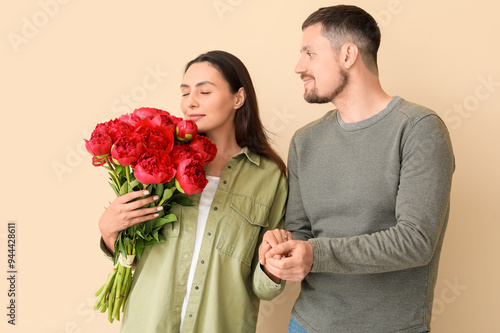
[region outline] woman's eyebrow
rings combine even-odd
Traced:
[[[204,85],[211,85],[215,86],[215,84],[213,82],[209,81],[202,81],[196,84],[197,87]],[[190,86],[186,84],[181,84],[180,87],[183,88],[187,88]]]

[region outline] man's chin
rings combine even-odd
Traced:
[[[325,104],[331,102],[331,100],[326,97],[322,97],[317,95],[313,95],[305,93],[304,96],[305,101],[311,104]]]

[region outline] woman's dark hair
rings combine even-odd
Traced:
[[[234,120],[236,141],[240,147],[247,147],[250,151],[268,158],[276,163],[283,174],[286,174],[286,168],[285,164],[281,158],[271,146],[268,137],[260,119],[256,93],[251,78],[247,69],[243,63],[235,56],[225,51],[215,50],[200,55],[188,63],[185,68],[185,72],[195,63],[207,62],[216,68],[227,82],[233,95],[243,86],[246,96],[245,102],[236,112]]]

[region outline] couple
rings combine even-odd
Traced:
[[[285,164],[269,144],[259,117],[256,95],[248,72],[240,60],[227,52],[213,51],[201,55],[187,64],[181,86],[181,109],[185,118],[195,120],[199,129],[217,145],[218,153],[206,170],[209,182],[203,192],[193,196],[194,207],[175,206],[172,211],[180,219],[165,228],[166,242],[146,249],[134,275],[134,283],[127,302],[121,332],[255,332],[260,299],[271,300],[282,292],[285,280],[302,281],[302,288],[293,310],[288,332],[394,332],[417,333],[429,331],[432,301],[440,251],[449,213],[449,198],[454,161],[449,135],[443,122],[434,112],[384,92],[378,79],[377,54],[381,33],[373,17],[358,7],[341,5],[319,9],[304,21],[300,59],[295,70],[304,82],[304,98],[310,103],[333,103],[337,109],[297,131],[290,145],[287,180]],[[158,208],[140,208],[156,200],[138,191],[116,198],[103,214],[99,222],[103,250],[110,254],[119,231],[129,226],[155,217]]]

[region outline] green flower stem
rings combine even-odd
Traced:
[[[112,288],[108,298],[108,307],[107,305],[108,311],[108,321],[113,322],[114,318],[112,315],[115,299],[116,291],[120,272],[121,264],[117,263],[117,268],[118,270],[114,279]]]
[[[130,267],[128,267],[126,271],[127,282],[124,290],[123,297],[123,301],[122,312],[124,312],[125,307],[125,303],[127,299],[131,288],[132,280],[132,268]],[[135,250],[135,243],[134,241],[134,245],[129,245],[130,247],[130,251],[132,255],[135,255],[136,251]]]
[[[128,166],[126,167],[125,168],[126,172],[126,176],[127,180],[128,188],[130,188],[130,167]]]
[[[122,297],[123,301],[122,312],[124,312],[125,306],[125,302],[127,298],[130,291],[131,286],[132,282],[131,268],[129,266],[126,270],[125,276],[127,277],[126,282],[127,282],[123,292]]]
[[[115,265],[112,271],[108,276],[108,278],[106,282],[99,290],[95,295],[97,297],[98,295],[98,298],[94,307],[95,310],[100,309],[102,305],[102,304],[106,302],[106,298],[105,298],[108,293],[110,288],[111,288],[113,281],[114,283],[114,278],[117,272],[117,265]]]
[[[114,167],[113,166],[113,165],[109,159],[109,156],[106,156],[105,158],[107,163],[109,167],[112,172],[111,175],[113,175],[114,180],[119,190],[121,187],[121,183]]]
[[[115,319],[119,320],[119,310],[121,306],[121,302],[122,300],[120,296],[121,296],[122,286],[124,280],[125,268],[125,267],[120,264],[119,266],[117,278],[117,286],[113,304],[113,306],[108,309],[108,313],[111,313],[112,318],[117,318]]]

